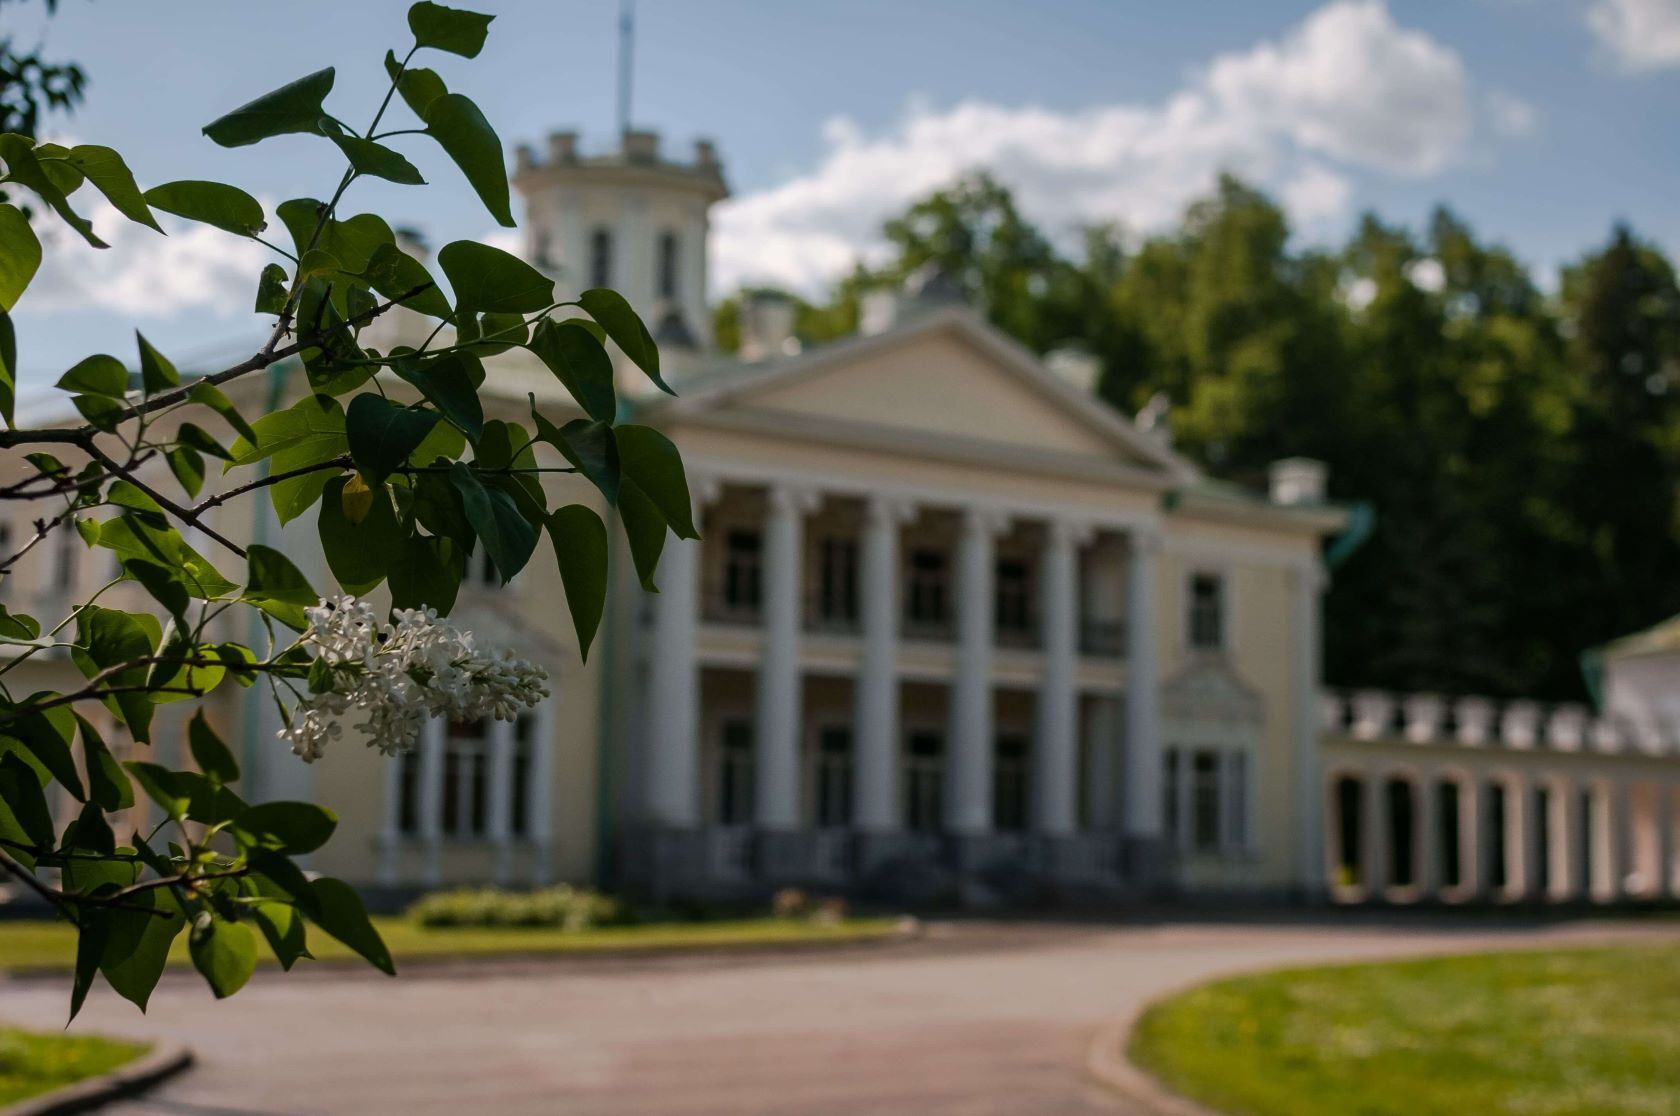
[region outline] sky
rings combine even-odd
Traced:
[[[1532,265],[1544,283],[1624,220],[1671,252],[1679,249],[1680,0],[1174,0],[848,0],[638,0],[632,122],[661,131],[668,151],[686,151],[698,136],[716,140],[733,196],[714,210],[713,297],[746,282],[779,284],[818,296],[832,277],[881,251],[880,221],[968,170],[987,167],[1014,189],[1029,218],[1068,243],[1081,224],[1113,220],[1136,236],[1166,227],[1226,169],[1242,175],[1283,201],[1300,243],[1334,243],[1365,210],[1418,229],[1443,202]],[[91,77],[85,106],[50,126],[59,138],[117,147],[144,186],[187,177],[232,182],[273,203],[331,191],[341,166],[336,148],[318,137],[288,136],[232,151],[201,136],[203,123],[267,90],[329,64],[339,73],[327,108],[355,122],[383,95],[382,53],[407,47],[406,2],[289,0],[283,5],[201,0],[61,0],[54,19],[33,3],[0,6],[0,33],[82,63]],[[54,240],[41,274],[14,313],[25,381],[40,386],[93,350],[131,357],[136,327],[186,369],[238,354],[262,328],[249,310],[264,249],[215,230],[165,219],[165,238],[86,201],[111,250]],[[513,0],[475,5],[498,15],[483,54],[471,61],[434,53],[427,63],[480,104],[508,149],[564,128],[581,131],[586,148],[610,147],[615,129],[618,0]],[[458,173],[423,136],[404,148],[432,184],[417,188],[363,180],[347,201],[422,230],[431,243],[496,237],[496,227]]]

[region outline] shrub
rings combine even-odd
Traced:
[[[631,921],[629,909],[620,900],[589,889],[563,885],[530,891],[515,891],[493,888],[469,888],[432,893],[418,900],[407,912],[409,918],[423,926],[435,928],[493,927],[554,928],[577,932],[603,926],[626,924]]]

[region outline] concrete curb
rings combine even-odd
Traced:
[[[1127,1015],[1104,1026],[1094,1035],[1087,1048],[1086,1072],[1105,1087],[1119,1095],[1147,1116],[1222,1116],[1216,1112],[1173,1092],[1158,1080],[1132,1063],[1126,1053],[1135,1022],[1150,1005],[1146,1004]]]
[[[141,1093],[190,1067],[193,1061],[193,1054],[187,1046],[171,1043],[158,1043],[146,1054],[108,1073],[84,1080],[54,1091],[0,1108],[0,1116],[67,1116],[90,1111],[112,1101]]]

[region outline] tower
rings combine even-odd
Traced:
[[[559,296],[566,299],[592,287],[611,287],[624,295],[648,325],[666,362],[677,365],[710,347],[711,335],[707,295],[707,246],[710,206],[729,195],[714,147],[704,139],[696,143],[692,163],[662,158],[656,131],[625,130],[618,150],[588,157],[580,152],[575,131],[550,134],[545,158],[528,145],[518,147],[513,184],[526,202],[526,257],[556,279]]]

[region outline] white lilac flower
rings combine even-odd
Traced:
[[[327,667],[328,686],[299,703],[280,735],[306,763],[321,757],[327,742],[341,734],[341,720],[352,709],[364,711],[367,719],[354,727],[387,756],[411,749],[428,717],[470,722],[488,717],[509,721],[547,696],[546,671],[504,649],[488,651],[475,647],[472,635],[439,618],[434,610],[395,610],[387,624],[369,606],[351,597],[337,597],[305,610],[308,625],[300,641]]]

